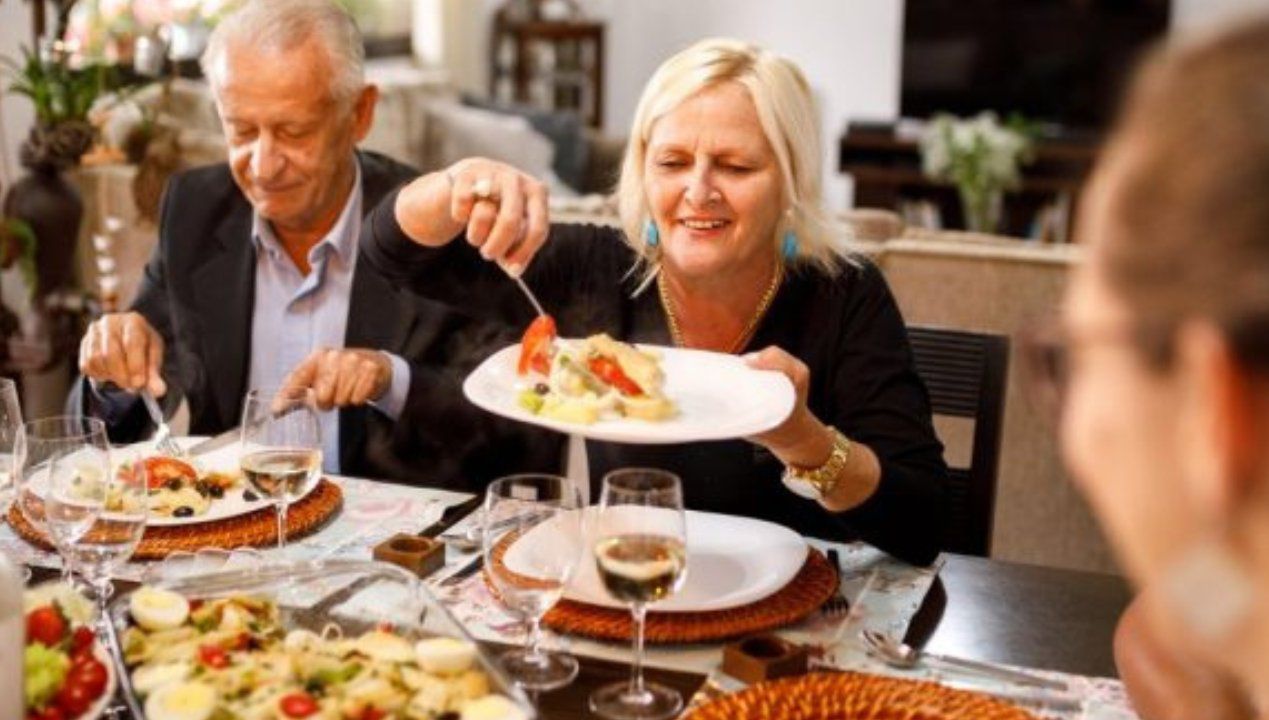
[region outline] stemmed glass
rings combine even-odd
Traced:
[[[75,569],[89,585],[97,604],[100,636],[105,637],[106,602],[113,592],[112,576],[119,566],[131,558],[144,534],[148,513],[148,477],[144,463],[139,461],[113,472],[107,456],[93,446],[56,457],[51,461],[45,503],[46,523],[52,536],[57,536],[73,555]]]
[[[100,511],[101,503],[91,500],[96,487],[106,482],[111,468],[108,442],[104,423],[96,418],[57,416],[24,423],[16,443],[17,503],[24,517],[47,537],[62,558],[62,578],[69,583],[74,565],[74,545],[91,527]],[[84,488],[77,493],[71,491],[76,482]]]
[[[22,426],[22,420],[16,385],[12,379],[0,377],[0,523],[7,516],[16,494],[16,454],[18,439]],[[25,580],[30,581],[30,571],[28,567],[25,571]]]
[[[578,662],[569,655],[543,650],[540,646],[540,619],[559,600],[580,561],[582,550],[582,504],[579,489],[566,478],[554,475],[522,474],[502,478],[489,485],[484,502],[482,541],[485,566],[503,604],[529,624],[529,633],[524,647],[506,652],[500,658],[502,665],[514,681],[526,689],[542,691],[561,687],[572,681],[578,673]]]
[[[241,428],[241,450],[240,465],[246,479],[259,493],[274,500],[277,514],[278,550],[285,549],[287,511],[289,502],[305,495],[319,479],[322,466],[322,445],[318,415],[313,392],[309,388],[290,387],[278,389],[256,389],[249,392],[245,400]]]
[[[598,572],[606,589],[614,598],[630,605],[634,623],[633,662],[629,681],[607,685],[596,690],[589,698],[590,709],[597,714],[614,720],[668,718],[681,711],[683,699],[675,689],[645,681],[642,672],[644,629],[647,606],[670,596],[680,588],[686,574],[686,525],[680,479],[672,473],[654,469],[632,468],[616,470],[604,476],[600,505],[592,535]]]

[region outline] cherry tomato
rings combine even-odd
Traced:
[[[295,718],[304,718],[314,714],[320,709],[317,703],[310,695],[302,693],[294,693],[282,697],[279,702],[281,712],[288,717]]]
[[[95,700],[104,692],[108,679],[108,673],[105,665],[95,658],[91,656],[80,664],[73,665],[67,680],[68,684],[77,683],[83,685],[88,691],[91,698]]]
[[[88,687],[80,683],[72,682],[69,678],[56,695],[55,702],[58,708],[68,717],[75,718],[87,711],[95,699],[89,691]]]
[[[39,711],[35,710],[28,711],[27,720],[65,720],[66,716],[64,712],[55,705],[51,705]]]
[[[521,351],[517,368],[518,375],[526,375],[530,369],[546,375],[550,367],[550,349],[557,335],[556,323],[551,316],[541,315],[536,318],[525,331],[521,343]]]
[[[60,612],[54,606],[42,606],[31,611],[26,617],[26,635],[28,643],[37,642],[50,647],[55,646],[63,640],[67,631],[67,624]]]
[[[374,706],[366,706],[363,710],[358,719],[359,720],[382,720],[382,718],[386,717],[386,712]]]
[[[90,652],[95,638],[93,631],[86,626],[80,626],[74,630],[71,637],[70,648],[71,654],[75,655],[86,650]]]
[[[200,662],[206,666],[215,669],[223,668],[229,666],[229,661],[227,653],[221,647],[214,645],[201,645],[198,651]]]
[[[588,369],[602,380],[617,389],[621,394],[629,396],[638,396],[643,394],[641,388],[627,376],[616,361],[607,357],[598,356],[590,358],[588,362]]]
[[[191,483],[196,482],[198,478],[197,471],[187,463],[170,457],[157,456],[145,458],[142,462],[146,473],[148,490],[153,490],[163,487],[169,480],[176,478]]]

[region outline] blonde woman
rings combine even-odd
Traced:
[[[1069,287],[1062,318],[1070,357],[1063,428],[1064,451],[1072,470],[1102,521],[1125,569],[1145,591],[1120,629],[1117,657],[1145,718],[1265,717],[1269,710],[1269,19],[1260,19],[1200,43],[1173,47],[1154,57],[1137,80],[1082,206],[1079,233],[1089,252]]]
[[[598,479],[610,468],[637,464],[671,469],[683,477],[688,507],[771,519],[816,537],[861,537],[911,562],[929,563],[938,551],[943,523],[945,465],[932,428],[926,391],[914,371],[902,318],[877,268],[845,253],[821,206],[819,129],[808,83],[793,63],[753,46],[726,40],[706,40],[669,59],[652,77],[639,103],[619,185],[623,229],[548,224],[544,186],[510,167],[475,158],[415,181],[376,211],[373,234],[364,239],[365,259],[398,283],[437,299],[528,325],[533,315],[498,265],[523,275],[554,315],[564,337],[606,332],[624,340],[748,354],[753,365],[785,372],[797,387],[799,403],[785,424],[751,441],[700,443],[656,448],[590,442],[591,478]],[[809,496],[800,497],[787,489],[781,478]]]

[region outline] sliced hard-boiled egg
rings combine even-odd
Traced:
[[[147,720],[207,720],[215,710],[216,700],[215,692],[209,684],[197,681],[168,684],[154,691],[146,700],[144,709]]]
[[[425,671],[441,675],[448,675],[460,673],[470,668],[475,661],[476,649],[471,643],[448,637],[435,637],[419,641],[414,648],[416,658],[419,664]]]
[[[189,602],[181,595],[170,591],[144,586],[132,594],[129,607],[132,618],[142,627],[150,631],[173,629],[183,624],[188,617],[190,611]]]
[[[316,634],[311,631],[302,628],[290,631],[285,637],[283,645],[286,650],[291,651],[302,651],[313,647],[321,642],[321,638]]]
[[[140,695],[148,695],[163,686],[185,680],[189,675],[192,669],[189,663],[183,662],[176,662],[167,664],[147,665],[140,668],[132,675],[132,682],[135,692]]]
[[[476,700],[470,701],[462,705],[460,714],[461,720],[524,720],[529,716],[519,707],[503,695],[491,694]]]
[[[392,633],[378,630],[374,630],[363,635],[357,639],[354,646],[355,650],[375,660],[404,663],[414,659],[414,655],[408,641]]]

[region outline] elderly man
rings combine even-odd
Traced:
[[[161,208],[159,242],[131,312],[106,315],[91,325],[80,346],[79,368],[92,383],[80,383],[71,403],[108,421],[114,441],[139,440],[152,426],[136,393],[147,389],[172,409],[182,397],[189,401],[192,434],[213,434],[238,425],[243,396],[249,388],[300,385],[312,387],[323,413],[324,464],[326,471],[467,487],[505,471],[553,467],[559,455],[556,441],[490,420],[465,403],[458,388],[462,373],[483,354],[512,338],[510,328],[480,325],[446,307],[397,292],[357,261],[362,218],[394,187],[418,173],[384,157],[354,150],[371,126],[378,90],[364,81],[362,40],[353,20],[331,0],[251,0],[216,27],[203,60],[228,144],[228,163],[193,170],[170,179]]]

